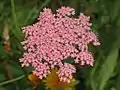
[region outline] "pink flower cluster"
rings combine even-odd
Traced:
[[[100,45],[100,44],[96,36],[91,30],[91,28],[90,28],[92,24],[89,21],[90,19],[91,18],[86,16],[82,13],[80,13],[80,16],[76,18],[74,18],[75,11],[73,8],[67,7],[61,7],[60,9],[56,10],[56,14],[52,13],[51,9],[45,8],[44,8],[43,12],[41,12],[37,22],[34,24],[23,28],[23,31],[25,35],[25,39],[22,43],[26,52],[24,53],[23,58],[20,59],[20,62],[22,62],[22,66],[31,66],[34,68],[33,73],[38,76],[41,79],[47,76],[50,72],[52,68],[56,67],[59,69],[57,73],[61,80],[65,82],[69,82],[72,77],[72,74],[76,72],[76,70],[74,66],[70,64],[66,63],[64,63],[64,59],[68,58],[66,57],[70,57],[74,58],[74,62],[80,64],[80,65],[84,65],[87,64],[92,66],[94,61],[92,53],[88,50],[88,45],[91,44],[96,45],[94,46]]]
[[[68,63],[63,63],[65,64],[61,67],[60,68],[58,72],[57,73],[60,78],[60,82],[61,81],[65,82],[70,83],[70,81],[72,78],[73,77],[72,74],[76,72],[76,68],[72,65]]]

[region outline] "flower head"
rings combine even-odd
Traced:
[[[51,69],[56,67],[59,69],[57,73],[61,81],[62,80],[64,82],[68,82],[69,83],[72,78],[72,74],[76,72],[75,68],[73,65],[66,63],[64,63],[64,59],[70,57],[74,58],[75,62],[76,63],[80,63],[80,65],[82,65],[87,64],[92,66],[94,61],[93,56],[89,50],[88,49],[88,45],[91,44],[95,45],[96,46],[100,44],[96,36],[91,30],[91,28],[90,28],[92,24],[89,22],[90,18],[81,13],[79,17],[76,18],[72,17],[75,13],[75,11],[73,8],[67,7],[62,7],[59,9],[55,11],[58,13],[53,14],[51,10],[51,9],[46,8],[41,12],[37,22],[34,24],[23,28],[23,31],[25,35],[25,38],[23,42],[22,43],[26,52],[24,53],[23,58],[20,59],[20,62],[22,62],[22,66],[31,66],[34,68],[33,73],[41,79],[42,79],[48,75],[51,71]]]

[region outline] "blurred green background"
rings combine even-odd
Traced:
[[[76,90],[120,90],[120,50],[119,52],[120,46],[120,0],[0,0],[0,90],[33,90],[31,85],[27,79],[27,74],[28,76],[29,71],[24,68],[21,68],[20,64],[18,59],[22,56],[23,52],[22,46],[21,46],[20,42],[23,40],[24,36],[21,31],[21,27],[31,24],[35,23],[40,11],[45,7],[50,7],[53,11],[62,6],[69,6],[75,8],[77,15],[81,12],[85,13],[85,15],[91,16],[91,21],[94,25],[92,27],[93,31],[97,33],[101,43],[101,46],[97,47],[91,47],[91,49],[94,54],[95,62],[94,67],[90,67],[86,66],[78,70],[76,79],[80,81],[78,85],[76,86]],[[41,89],[37,88],[37,90],[45,90],[41,88]],[[42,85],[40,85],[40,87],[45,87]]]

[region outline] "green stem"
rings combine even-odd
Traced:
[[[40,10],[41,11],[51,0],[45,0],[45,2],[41,5]]]
[[[11,0],[11,6],[13,19],[16,29],[18,29],[17,18],[16,19],[15,7],[14,0]]]
[[[35,9],[36,10],[34,6],[30,11],[24,23],[24,25],[26,25],[31,17],[32,17],[33,13],[35,13]]]
[[[27,19],[26,19],[24,24],[26,25],[31,17],[32,17],[33,14],[36,13],[37,16],[38,12],[39,11],[35,12],[36,11],[36,8],[34,6],[31,11],[29,13],[27,17]],[[40,12],[51,0],[45,0],[41,5],[39,9]]]
[[[5,81],[1,83],[0,82],[0,86],[2,86],[6,84],[14,82],[20,80],[26,76],[24,75],[22,75],[18,77],[7,81]]]

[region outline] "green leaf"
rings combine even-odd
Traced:
[[[0,74],[0,82],[5,80],[6,79],[4,75],[5,74]],[[1,89],[0,88],[0,90],[1,90]]]
[[[12,31],[15,37],[20,41],[23,39],[23,34],[18,25],[17,17],[16,14],[15,9],[15,5],[14,0],[11,0],[11,8],[13,20],[15,28],[14,30],[12,27]]]
[[[7,90],[3,87],[0,87],[0,90]]]
[[[111,50],[110,51],[107,57],[105,58],[104,56],[103,60],[100,60],[102,61],[105,60],[103,61],[105,62],[101,63],[97,61],[97,67],[93,68],[92,73],[91,71],[91,76],[90,81],[92,82],[90,82],[92,86],[92,89],[95,90],[104,90],[104,89],[106,86],[109,79],[110,79],[113,74],[113,72],[116,67],[117,60],[119,51],[119,48],[120,44],[119,46],[120,39],[118,38],[114,43]],[[98,68],[99,64],[101,67]]]
[[[11,66],[11,71],[13,75],[14,73],[14,76],[18,76],[24,73],[22,69],[21,71],[20,67],[19,69],[12,65]]]
[[[92,90],[96,90],[96,83],[97,83],[96,79],[94,79],[98,73],[99,71],[101,59],[103,59],[103,55],[102,54],[104,53],[99,50],[99,56],[95,59],[98,61],[96,61],[94,66],[91,71],[90,76],[90,82],[92,89]]]
[[[115,67],[117,62],[116,63],[118,55],[118,50],[120,49],[114,49],[116,50],[112,50],[103,64],[99,72],[98,78],[99,82],[98,80],[98,85],[97,90],[104,90],[104,88],[107,82],[111,76]]]
[[[51,0],[45,0],[40,7],[40,11],[48,4]]]
[[[35,7],[33,7],[28,14],[26,19],[24,21],[24,25],[25,25],[29,22],[27,21],[31,21],[29,20],[34,21],[31,19],[34,15],[34,17],[36,16],[37,17],[36,13],[37,14],[36,10],[37,11]],[[34,19],[35,19],[36,18],[34,18]]]
[[[117,68],[116,73],[117,71],[118,75],[115,81],[116,83],[115,82],[116,89],[114,90],[120,90],[120,57],[117,59],[119,60],[117,64]]]
[[[0,59],[4,60],[8,58],[8,56],[2,44],[0,42]]]
[[[120,90],[120,73],[117,79],[116,90]]]
[[[111,11],[111,20],[114,21],[112,20],[116,19],[117,16],[120,16],[118,15],[120,11],[120,7],[119,3],[120,5],[120,0],[116,0],[113,4],[112,10],[110,7]]]

